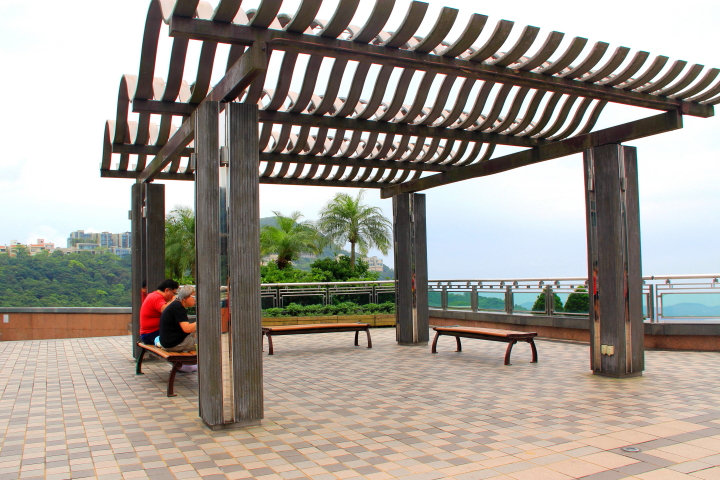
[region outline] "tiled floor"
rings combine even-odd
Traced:
[[[286,479],[305,478],[502,479],[531,480],[582,478],[589,480],[640,479],[720,479],[720,424],[719,353],[648,351],[646,374],[640,378],[617,380],[590,375],[587,345],[538,341],[540,363],[531,365],[529,347],[519,343],[514,349],[512,366],[503,366],[504,343],[464,340],[464,353],[455,353],[453,339],[441,338],[438,355],[431,355],[428,347],[405,347],[395,344],[393,329],[372,330],[374,349],[352,346],[352,332],[276,338],[275,356],[265,356],[266,417],[260,428],[213,432],[203,427],[197,415],[197,375],[179,375],[174,399],[164,395],[169,366],[156,360],[145,365],[146,376],[135,376],[129,337],[15,342],[0,342],[0,480],[23,478],[241,478]],[[640,453],[624,453],[619,447],[639,446]]]

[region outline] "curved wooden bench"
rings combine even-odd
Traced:
[[[533,338],[537,336],[537,332],[523,332],[497,329],[453,326],[451,327],[434,327],[436,334],[432,346],[432,353],[437,353],[436,345],[437,347],[438,338],[442,335],[454,336],[456,338],[457,352],[461,352],[462,348],[460,338],[473,338],[494,341],[504,342],[509,344],[506,351],[504,365],[510,365],[510,357],[513,346],[520,340],[525,341],[530,344],[532,351],[532,363],[537,363],[537,352]]]
[[[155,346],[138,342],[137,344],[141,350],[136,362],[136,374],[143,374],[142,369],[142,364],[145,353],[148,351],[162,358],[172,364],[173,366],[168,379],[167,394],[168,397],[176,396],[174,393],[174,382],[177,371],[183,365],[195,365],[198,363],[197,356],[197,352],[193,351],[189,352],[170,352]]]
[[[355,331],[355,346],[359,346],[359,331],[366,331],[368,344],[367,348],[372,348],[372,344],[369,329],[371,324],[363,323],[338,323],[336,324],[319,324],[297,325],[270,326],[262,328],[262,334],[268,337],[269,355],[273,355],[274,352],[272,338],[274,336],[286,335],[307,334],[342,332]]]

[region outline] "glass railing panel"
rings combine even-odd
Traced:
[[[447,293],[448,309],[459,310],[472,310],[471,297],[472,291],[453,291]]]
[[[380,304],[387,302],[395,302],[395,291],[379,292],[381,291],[377,292],[377,303]]]
[[[545,313],[544,291],[525,291],[513,290],[513,313]]]
[[[330,295],[331,303],[334,304],[346,302],[351,302],[355,303],[359,305],[366,305],[371,303],[371,292],[361,292],[357,293],[331,293]]]
[[[562,315],[589,315],[589,296],[587,291],[583,289],[584,290],[560,291],[555,291],[554,313]],[[559,297],[560,302],[557,301]]]
[[[662,317],[667,318],[720,318],[720,293],[664,293],[660,294],[661,312]]]
[[[324,305],[324,295],[320,294],[299,294],[295,295],[289,294],[284,294],[282,297],[282,308],[286,307],[292,303],[304,306],[311,305]]]
[[[494,292],[481,290],[477,292],[477,307],[479,311],[505,311],[505,292],[499,290]]]
[[[428,292],[428,304],[430,308],[438,308],[438,309],[442,308],[442,292],[439,290],[434,290],[430,289]]]

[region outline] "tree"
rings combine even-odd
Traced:
[[[194,283],[195,273],[195,216],[193,211],[190,207],[182,206],[175,206],[166,217],[165,226],[165,273],[167,278],[182,279],[189,273],[191,278],[187,278],[188,283]]]
[[[324,242],[312,223],[308,221],[299,221],[304,216],[299,212],[295,211],[289,216],[285,216],[275,210],[274,214],[277,226],[267,225],[262,227],[260,231],[260,237],[261,255],[267,255],[276,254],[278,257],[276,263],[279,269],[283,270],[294,260],[304,253],[319,254],[322,250]]]
[[[366,205],[362,203],[365,191],[361,189],[356,198],[344,193],[339,193],[323,207],[320,213],[319,228],[322,233],[339,245],[343,245],[349,242],[351,246],[350,269],[354,272],[356,260],[356,247],[362,255],[367,255],[369,249],[375,247],[387,256],[392,241],[391,222],[382,213],[380,208]]]
[[[589,313],[589,296],[587,292],[587,288],[583,286],[578,286],[568,297],[565,303],[564,310],[571,313]]]
[[[546,294],[544,290],[537,298],[533,305],[531,310],[534,312],[544,312],[546,308],[545,304]],[[563,303],[558,294],[553,292],[554,304],[554,312],[564,312]]]

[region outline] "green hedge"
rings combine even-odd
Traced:
[[[309,305],[305,306],[293,303],[284,308],[270,308],[262,311],[263,317],[302,317],[325,316],[348,315],[362,315],[391,314],[395,313],[395,302],[387,302],[380,304],[372,304],[361,305],[351,302],[344,302],[332,305]]]

